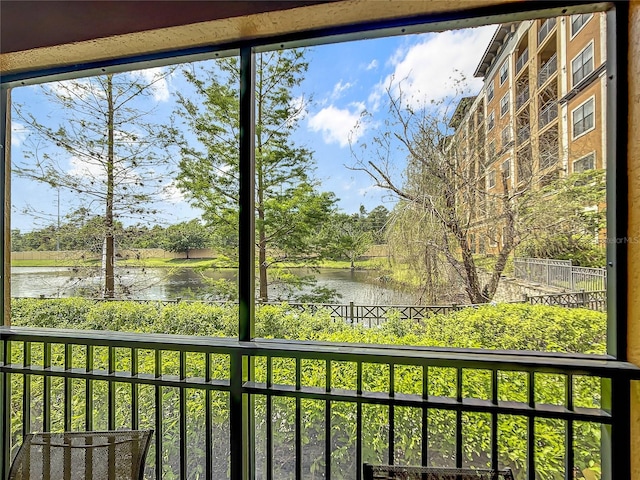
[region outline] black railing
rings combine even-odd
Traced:
[[[542,44],[542,43],[554,27],[556,24],[556,18],[552,17],[544,21],[540,28],[538,32],[538,45]]]
[[[557,57],[555,53],[540,69],[538,75],[538,86],[541,86],[555,74],[557,70]]]
[[[243,478],[333,478],[362,478],[362,462],[514,468],[517,478],[549,477],[545,469],[566,467],[556,475],[573,480],[577,449],[614,467],[628,462],[615,447],[628,443],[629,381],[640,377],[638,367],[601,356],[393,346],[258,340],[247,342],[221,338],[2,327],[0,331],[0,383],[3,478],[22,435],[30,431],[89,430],[107,428],[152,428],[156,431],[147,462],[146,478],[242,478],[228,466],[252,457],[256,468]],[[548,458],[550,443],[554,445],[554,456],[564,456],[564,463]]]
[[[542,128],[548,124],[552,121],[557,118],[558,114],[558,107],[556,103],[552,103],[543,107],[539,114],[539,128]]]

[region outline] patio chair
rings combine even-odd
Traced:
[[[11,466],[8,480],[143,480],[144,465],[153,430],[46,433],[27,434]]]
[[[451,468],[428,467],[412,466],[373,465],[364,463],[364,480],[515,480],[510,469],[499,470],[483,469]]]

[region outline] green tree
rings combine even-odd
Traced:
[[[373,233],[369,231],[366,217],[356,214],[350,215],[343,213],[335,213],[329,223],[325,233],[332,256],[336,258],[345,258],[349,260],[351,269],[355,269],[355,261],[366,252],[373,243]]]
[[[304,110],[304,100],[294,98],[293,93],[302,80],[307,68],[303,50],[284,50],[256,54],[256,124],[255,155],[256,185],[255,205],[256,211],[256,236],[259,276],[259,299],[268,301],[269,268],[284,262],[312,262],[321,256],[322,250],[317,234],[331,213],[335,200],[332,194],[318,192],[313,177],[314,163],[311,152],[294,144],[291,137]],[[226,247],[232,256],[237,254],[235,238],[238,224],[238,177],[239,93],[240,76],[238,57],[229,57],[207,65],[184,71],[185,77],[194,90],[194,95],[183,94],[179,96],[180,109],[178,113],[196,137],[199,145],[183,144],[178,185],[194,205],[204,211],[204,218],[214,229],[214,238],[220,248]]]
[[[201,224],[199,220],[195,219],[190,221],[169,226],[165,231],[165,239],[162,247],[171,252],[185,252],[188,260],[190,250],[197,249],[206,248],[209,240],[209,234],[206,228]]]
[[[57,189],[65,189],[78,196],[92,213],[102,209],[101,220],[95,233],[101,240],[104,260],[102,296],[112,298],[116,293],[115,277],[116,231],[118,218],[147,216],[155,212],[152,202],[163,190],[163,179],[167,177],[166,167],[170,158],[170,128],[159,126],[147,120],[153,110],[148,99],[153,96],[159,83],[164,80],[167,72],[148,76],[133,72],[107,75],[44,85],[41,89],[43,101],[56,111],[57,121],[52,123],[44,116],[35,117],[25,106],[17,105],[17,116],[28,126],[31,149],[25,156],[25,161],[15,166],[17,174]]]

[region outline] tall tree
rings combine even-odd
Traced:
[[[151,203],[164,188],[163,182],[168,173],[165,169],[169,161],[170,135],[167,126],[161,127],[148,120],[154,108],[150,98],[158,93],[158,86],[168,74],[160,71],[149,75],[136,73],[111,74],[83,79],[47,84],[40,89],[43,99],[56,109],[55,121],[51,122],[41,116],[36,117],[24,104],[16,107],[17,116],[26,123],[30,132],[29,142],[32,148],[25,155],[25,160],[16,166],[16,174],[58,189],[66,189],[80,197],[84,206],[92,212],[102,210],[101,217],[102,221],[97,235],[103,239],[103,296],[110,299],[116,295],[115,269],[115,229],[118,218],[147,216],[155,211]]]
[[[258,255],[259,283],[259,299],[268,301],[269,267],[282,262],[308,261],[318,257],[322,246],[318,243],[316,234],[331,212],[335,201],[332,194],[318,192],[313,177],[314,163],[311,152],[294,144],[291,137],[304,110],[305,99],[294,97],[294,89],[300,84],[307,69],[303,49],[256,53],[256,144],[255,159],[256,181],[256,244]],[[199,141],[199,146],[184,145],[177,184],[193,204],[204,211],[204,217],[214,229],[214,235],[224,246],[233,248],[236,244],[228,241],[236,235],[238,223],[239,95],[240,74],[238,58],[230,57],[197,69],[185,70],[185,77],[195,90],[193,95],[182,94],[178,99],[182,108],[178,112]]]

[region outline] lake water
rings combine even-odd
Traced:
[[[215,280],[223,279],[235,281],[237,277],[237,270],[199,270],[183,268],[153,268],[123,267],[116,270],[119,284],[125,286],[129,293],[127,297],[148,300],[172,300],[178,298],[204,299],[210,292],[209,284],[202,276]],[[293,271],[297,276],[314,275],[317,282],[315,286],[334,289],[343,297],[336,299],[336,303],[346,303],[350,302],[367,305],[412,305],[417,303],[417,297],[415,293],[392,288],[380,280],[375,272],[340,269],[321,269],[317,271],[299,269]],[[101,283],[98,272],[64,267],[12,267],[11,271],[12,297],[63,297],[83,294],[92,290],[99,290]],[[293,299],[289,292],[275,283],[269,289],[270,300],[282,300]],[[310,292],[310,286],[303,291]]]

